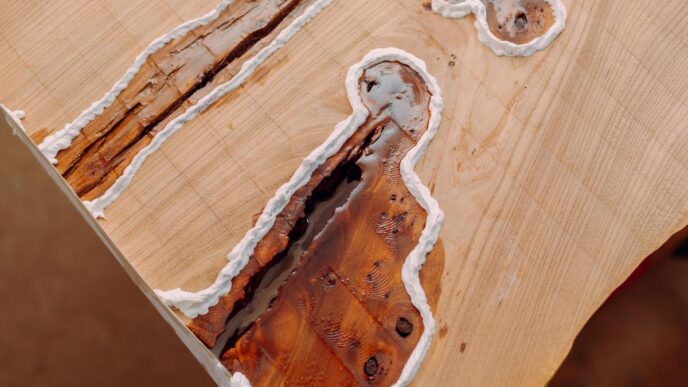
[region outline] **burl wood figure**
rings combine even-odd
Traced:
[[[317,169],[306,185],[299,189],[276,219],[274,226],[258,244],[247,265],[232,281],[232,289],[206,314],[194,318],[189,327],[209,347],[214,348],[229,371],[243,373],[255,385],[356,385],[361,384],[390,385],[396,381],[424,329],[420,314],[412,304],[401,277],[403,263],[417,242],[425,225],[426,213],[406,188],[400,173],[400,162],[428,127],[430,92],[415,70],[396,62],[383,62],[366,69],[360,81],[361,98],[370,113],[367,120],[335,155]],[[443,264],[440,247],[436,246],[423,269],[422,282],[432,304],[436,303]]]

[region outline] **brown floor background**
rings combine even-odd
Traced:
[[[0,386],[211,386],[212,381],[186,348],[83,220],[37,162],[6,126],[0,124],[0,312]]]
[[[675,236],[659,250],[648,258],[628,281],[614,293],[589,321],[576,340],[571,352],[550,383],[550,387],[643,387],[647,386],[676,387],[688,386],[688,228]]]

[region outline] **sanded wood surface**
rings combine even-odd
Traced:
[[[477,41],[472,16],[457,21],[432,14],[424,0],[336,0],[268,61],[240,88],[184,127],[147,161],[128,189],[108,210],[99,225],[151,288],[199,290],[209,285],[225,262],[225,255],[251,226],[273,192],[290,177],[305,155],[321,143],[350,111],[343,84],[346,70],[374,47],[396,46],[422,58],[441,85],[446,106],[440,131],[417,170],[447,215],[441,233],[446,257],[439,300],[434,310],[439,329],[417,379],[418,384],[509,385],[544,384],[565,356],[576,334],[593,311],[642,259],[688,222],[687,104],[688,8],[682,0],[665,2],[610,0],[565,0],[569,13],[568,26],[550,48],[529,58],[499,58]],[[107,91],[149,42],[183,21],[201,15],[216,5],[213,0],[91,1],[18,2],[5,0],[0,3],[0,102],[27,112],[25,124],[35,141],[64,126]]]

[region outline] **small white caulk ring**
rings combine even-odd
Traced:
[[[529,56],[548,47],[560,33],[564,30],[567,17],[566,7],[561,0],[544,0],[552,7],[555,18],[555,23],[542,35],[525,44],[517,44],[497,38],[491,31],[487,23],[486,8],[482,0],[466,0],[456,3],[450,3],[446,0],[432,0],[432,10],[442,16],[450,18],[462,18],[471,13],[475,13],[475,25],[478,35],[478,40],[487,46],[498,56]]]
[[[85,126],[114,102],[116,98],[128,85],[145,63],[150,56],[172,40],[182,36],[192,29],[205,25],[215,20],[235,0],[222,0],[218,6],[204,16],[186,22],[178,26],[167,34],[156,39],[138,56],[119,81],[99,100],[95,102],[72,122],[68,124],[62,129],[45,138],[38,148],[52,164],[56,164],[58,152],[69,147],[73,139],[79,135]]]
[[[194,118],[223,96],[237,88],[250,77],[261,64],[281,48],[314,17],[331,4],[332,0],[317,0],[297,17],[268,44],[253,57],[244,63],[237,74],[227,82],[218,86],[178,117],[170,122],[149,144],[138,153],[111,187],[100,197],[91,201],[82,201],[94,217],[104,217],[104,211],[132,181],[134,176],[150,154],[158,150],[162,144],[186,123]],[[114,102],[115,98],[123,91],[143,65],[148,57],[170,41],[183,35],[190,30],[214,21],[235,0],[223,0],[215,9],[204,16],[182,24],[166,35],[157,39],[149,45],[147,49],[137,57],[135,61],[125,74],[101,100],[95,102],[74,121],[61,130],[48,137],[39,145],[39,149],[51,163],[57,164],[56,155],[60,150],[68,148],[75,137],[79,135],[85,126]],[[229,382],[233,386],[251,386],[245,376],[240,373],[235,373]],[[13,113],[13,119],[17,120]]]

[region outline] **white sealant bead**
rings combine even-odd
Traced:
[[[421,75],[432,94],[430,108],[432,116],[440,116],[443,106],[440,89],[435,79],[427,72],[424,62],[414,56],[394,48],[372,50],[361,62],[350,69],[346,81],[347,89],[354,112],[348,119],[339,124],[324,146],[317,148],[318,154],[311,154],[308,159],[314,161],[304,164],[283,188],[289,197],[308,180],[316,167],[339,149],[367,117],[367,112],[359,98],[357,82],[365,67],[384,61],[398,61],[411,67]],[[299,29],[331,3],[331,0],[319,0],[312,5],[288,27],[280,33],[275,40],[242,66],[241,70],[232,80],[218,87],[166,127],[151,143],[138,154],[117,182],[101,197],[85,204],[95,216],[102,216],[105,208],[114,201],[126,187],[147,156],[153,152],[178,129],[221,97],[241,85],[263,61],[284,45]],[[407,385],[416,373],[429,347],[434,330],[435,323],[419,280],[419,271],[426,254],[436,242],[442,217],[435,214],[442,211],[427,189],[411,189],[420,204],[428,213],[428,223],[422,233],[419,243],[407,257],[402,272],[404,283],[413,303],[419,310],[426,328],[396,384],[400,386]],[[228,255],[228,263],[211,287],[196,293],[187,292],[180,289],[156,292],[167,305],[176,306],[190,318],[204,312],[231,288],[231,280],[245,265],[256,244],[271,228],[275,218],[286,204],[286,200],[271,200],[257,224]],[[73,123],[44,141],[40,148],[48,158],[53,160],[58,151],[68,147],[84,126],[104,110],[125,87],[149,55],[168,41],[194,27],[213,20],[232,0],[225,1],[212,12],[203,18],[184,24],[171,33],[151,44],[109,94],[94,104]],[[404,182],[410,187],[420,183],[413,169],[421,154],[438,129],[440,119],[431,119],[429,127],[417,145],[405,157],[401,171]],[[237,372],[231,379],[242,385],[249,385],[245,377]]]
[[[365,69],[377,63],[388,61],[397,61],[410,67],[422,77],[431,94],[429,126],[417,144],[407,154],[401,162],[401,174],[404,182],[419,203],[427,212],[427,222],[417,244],[406,259],[402,271],[402,279],[413,304],[420,312],[425,328],[417,345],[403,369],[396,386],[404,386],[411,382],[427,352],[435,329],[435,322],[419,279],[419,273],[427,253],[436,243],[443,218],[443,213],[427,188],[423,185],[413,169],[439,128],[443,106],[441,91],[437,82],[428,72],[423,61],[410,54],[396,48],[374,49],[360,62],[349,69],[345,83],[353,112],[348,118],[336,125],[334,131],[325,142],[304,159],[303,163],[289,181],[278,190],[276,196],[269,201],[255,226],[243,238],[228,255],[228,262],[210,287],[199,292],[192,293],[177,289],[156,292],[166,305],[177,307],[183,313],[191,318],[207,312],[208,308],[216,303],[220,296],[231,290],[231,280],[246,264],[255,247],[256,243],[264,237],[272,226],[276,217],[283,209],[291,196],[309,180],[314,170],[328,158],[339,150],[344,143],[367,118],[368,113],[359,96],[358,81]]]
[[[461,0],[452,2],[449,0],[432,0],[432,10],[442,16],[450,18],[462,18],[471,13],[475,13],[475,27],[477,31],[478,40],[487,46],[498,56],[529,56],[538,51],[545,50],[564,29],[567,17],[567,12],[565,6],[561,0],[544,0],[552,7],[555,20],[554,24],[542,35],[525,44],[517,44],[497,38],[491,31],[487,23],[487,11],[485,5],[482,0]]]
[[[246,376],[239,372],[237,372],[232,375],[231,380],[230,386],[233,387],[250,387],[251,385],[249,381],[246,377]]]
[[[58,152],[69,147],[73,139],[79,135],[84,127],[113,103],[117,96],[123,91],[145,63],[148,57],[172,40],[182,36],[192,29],[205,25],[215,20],[235,0],[223,0],[217,7],[205,15],[196,19],[191,20],[180,25],[165,35],[155,40],[136,58],[134,62],[127,70],[122,78],[99,100],[95,102],[72,122],[68,124],[61,130],[47,137],[38,147],[47,159],[53,164],[57,163],[56,156]]]
[[[16,128],[18,128],[24,132],[26,132],[26,129],[21,121],[26,115],[24,111],[20,110],[11,110],[1,103],[0,104],[0,110],[2,110],[11,118],[15,125],[12,127],[13,135],[19,135]]]

